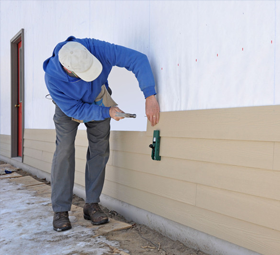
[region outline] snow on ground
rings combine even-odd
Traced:
[[[109,241],[104,237],[91,238],[95,235],[92,229],[80,226],[70,230],[62,232],[55,232],[52,227],[53,212],[50,203],[50,198],[46,198],[35,196],[35,192],[24,189],[21,185],[11,183],[7,180],[0,180],[0,255],[10,255],[19,254],[23,255],[66,254],[76,255],[83,254],[100,255],[111,250],[106,244],[117,247],[119,242]],[[70,216],[71,221],[75,220],[75,216]]]

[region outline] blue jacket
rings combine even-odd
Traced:
[[[99,106],[94,103],[95,98],[97,97],[101,90],[101,86],[105,84],[108,89],[108,76],[113,66],[125,67],[128,70],[134,73],[139,83],[140,88],[144,94],[145,98],[156,94],[155,89],[155,83],[149,62],[146,55],[131,49],[101,41],[94,39],[78,39],[72,36],[70,36],[67,40],[58,44],[55,48],[51,57],[44,61],[43,66],[45,73],[45,79],[46,85],[52,98],[59,107],[67,116],[82,120],[103,120],[110,117],[109,112],[109,107]],[[70,41],[75,41],[81,43],[101,62],[103,69],[98,78],[91,82],[87,82],[77,78],[69,76],[64,70],[58,59],[58,53],[62,46]]]

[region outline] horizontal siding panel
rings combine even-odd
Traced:
[[[161,138],[160,155],[164,157],[169,157],[193,160],[225,164],[259,168],[272,169],[273,161],[273,152],[274,144],[271,142],[255,142],[237,141],[215,140],[198,139],[178,138]]]
[[[118,143],[125,137],[127,141],[129,138],[133,137],[138,141],[144,140],[141,138],[146,138],[147,143],[142,143],[143,147],[147,147],[146,153],[150,153],[150,150],[149,145],[152,141],[151,138],[146,137],[146,133],[144,132],[126,132],[112,131],[111,134],[111,146],[115,145],[116,146],[121,146],[122,144],[123,143]],[[24,137],[25,140],[28,141],[47,142],[51,144],[55,144],[55,130],[37,129],[26,129]],[[78,130],[75,142],[76,147],[88,148],[88,142],[86,130]],[[144,153],[139,150],[138,149],[139,153]],[[122,150],[124,149],[119,149]]]
[[[11,144],[11,136],[10,135],[6,135],[0,134],[0,144],[3,143],[7,144]]]
[[[79,130],[77,131],[76,140],[76,144],[82,146],[86,146],[87,148],[88,144],[87,134],[86,130]]]
[[[146,154],[150,154],[151,149],[149,148],[149,144],[153,143],[152,142],[152,138],[148,137],[147,137],[145,132],[123,131],[111,131],[110,138],[110,149],[112,150],[127,151],[132,151],[136,153]],[[87,135],[85,130],[78,130],[75,143],[76,144],[76,148],[79,147],[83,148],[85,154],[88,146],[88,142]]]
[[[235,218],[249,222],[269,228],[280,231],[280,222],[279,218],[280,212],[280,201],[273,200],[256,197],[234,192],[198,185],[197,188],[197,198],[196,205],[202,208],[219,213]]]
[[[50,142],[55,142],[56,137],[56,133],[55,130],[49,129],[25,129],[24,132],[24,139],[29,140],[41,141]]]
[[[28,148],[37,150],[44,151],[52,153],[54,153],[55,149],[55,142],[50,142],[40,141],[24,139],[24,148]]]
[[[1,134],[0,137],[0,155],[10,158],[11,156],[11,136],[9,135],[5,135]]]
[[[280,232],[267,228],[239,220],[190,205],[179,202],[149,193],[111,182],[107,180],[104,186],[103,193],[109,196],[133,205],[161,216],[198,230],[228,241],[257,252],[268,255],[280,254]]]
[[[273,169],[276,170],[280,170],[280,143],[276,142],[275,141],[274,148],[274,156]]]
[[[10,150],[0,149],[0,155],[10,158],[11,156],[11,151]]]
[[[83,160],[76,158],[75,159],[75,167],[76,171],[78,171],[84,174],[85,173],[86,161],[87,160]]]
[[[161,196],[176,200],[181,202],[190,204],[195,205],[196,189],[196,184],[186,182],[167,178],[149,174],[124,169],[111,166],[107,166],[106,171],[106,179],[112,182],[114,182],[137,189],[152,193]]]
[[[149,148],[149,144],[153,143],[152,142],[152,138],[151,137],[147,137],[145,132],[121,131],[113,131],[111,132],[110,141],[110,149],[113,150],[131,152],[150,155],[151,153],[151,148]]]
[[[53,155],[53,153],[48,153],[50,152],[43,151],[42,156],[42,160],[49,163],[52,163]]]
[[[56,132],[55,130],[47,129],[25,129],[24,135],[24,139],[29,140],[46,142],[55,143],[56,137]],[[87,135],[86,130],[79,130],[77,131],[76,140],[76,145],[82,146],[82,147],[86,146],[87,148],[88,144]]]
[[[75,175],[75,183],[80,185],[84,187],[85,187],[85,173],[83,172],[79,172],[81,171],[76,170]]]
[[[35,159],[42,160],[42,156],[43,152],[42,150],[38,150],[25,147],[24,150],[24,156],[28,156],[33,158]]]
[[[28,147],[24,147],[24,155],[29,157],[32,158],[46,162],[51,164],[53,159],[54,152],[43,151],[42,149],[44,146],[44,142],[39,141],[40,145],[41,146],[31,146],[31,148]],[[84,159],[81,159],[77,157],[78,152],[80,151],[78,145],[76,148],[76,155],[75,159],[76,163],[76,170],[77,168],[80,172],[84,172],[84,170],[86,162],[85,157],[86,159],[86,154],[82,154],[84,155]],[[81,151],[84,152],[84,148],[83,147]],[[26,144],[29,145],[29,143]],[[39,149],[38,147],[39,147],[41,148]],[[33,140],[32,143],[34,142]]]
[[[155,161],[151,159],[149,155],[131,153],[116,151],[111,151],[111,153],[108,164],[121,168],[124,168],[174,179],[205,185],[257,196],[280,200],[280,172],[276,171],[270,171],[263,169],[258,169],[220,164],[179,159],[169,158],[163,157],[161,161]]]
[[[23,163],[33,167],[41,170],[48,173],[51,173],[51,163],[45,162],[28,156],[24,156],[24,161]]]
[[[75,148],[75,155],[76,159],[84,160],[86,159],[87,151],[87,146],[80,146],[76,145]]]
[[[24,148],[30,148],[30,149],[42,151],[50,153],[53,155],[55,151],[55,146],[56,148],[55,142],[36,141],[34,140],[24,140]],[[87,147],[81,146],[75,146],[75,152],[76,158],[83,159],[87,158],[86,157]]]
[[[39,150],[32,149],[28,148],[24,148],[24,155],[39,160],[41,160],[48,163],[52,163],[53,153],[48,152]]]
[[[274,144],[271,142],[258,142],[238,141],[216,140],[199,139],[177,138],[168,138],[164,137],[161,139],[160,152],[161,157],[168,157],[192,160],[233,165],[259,168],[272,169],[273,163],[273,152]],[[111,150],[137,153],[151,155],[151,150],[148,146],[152,142],[150,137],[146,137],[143,132],[112,132],[111,141]]]
[[[11,144],[1,143],[0,144],[0,150],[11,151]]]
[[[237,108],[215,109],[169,112],[162,112],[160,118],[159,124],[152,128],[148,122],[147,129],[147,135],[152,136],[154,129],[160,130],[163,137],[183,137],[194,138],[217,139],[242,140],[261,141],[280,141],[280,105],[275,106],[245,107]]]

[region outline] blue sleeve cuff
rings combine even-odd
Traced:
[[[152,95],[156,95],[156,92],[154,87],[148,87],[144,89],[143,88],[143,92],[145,97],[146,98]]]
[[[109,113],[110,107],[102,107],[102,115],[104,119],[109,118],[110,118],[110,114]]]

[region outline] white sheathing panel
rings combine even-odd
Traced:
[[[69,36],[96,38],[135,49],[146,54],[150,61],[156,81],[161,110],[168,111],[236,107],[280,104],[279,61],[280,57],[279,48],[280,42],[279,31],[280,4],[276,1],[66,1],[0,1],[1,31],[0,41],[1,45],[0,97],[1,134],[10,134],[10,40],[21,28],[25,28],[25,128],[54,129],[53,120],[54,105],[43,98],[48,92],[44,82],[43,61],[50,56],[55,45]],[[140,117],[144,109],[144,99],[132,74],[115,68],[115,76],[110,77],[110,82],[121,108],[127,111],[141,112]],[[114,130],[141,130],[147,121],[143,117],[137,121],[113,123]],[[135,110],[131,107],[131,103],[126,100],[130,92],[134,97]],[[113,77],[123,77],[118,79]]]
[[[220,108],[274,104],[274,63],[275,41],[275,3],[271,1],[267,2],[257,1],[185,1],[172,2],[164,1],[151,1],[151,8],[151,56],[159,90],[159,96],[162,110],[169,111],[197,109]]]
[[[97,38],[120,45],[135,49],[148,55],[149,51],[149,1],[128,1],[124,2],[90,1],[90,8],[91,12],[90,19],[91,32]],[[145,102],[143,94],[139,88],[137,80],[132,72],[129,72],[123,68],[114,67],[109,77],[109,84],[113,92],[112,96],[122,110],[129,113],[135,113],[138,117],[135,119],[127,119],[117,122],[113,120],[111,122],[111,130],[135,130],[142,131],[146,130],[147,120],[145,117]],[[80,125],[81,129],[85,129],[83,125]]]
[[[117,122],[111,119],[111,129],[113,130],[128,131],[132,130],[145,131],[147,126],[147,118],[145,112],[145,102],[143,99],[143,95],[141,91],[138,87],[138,82],[133,73],[128,71],[124,68],[114,67],[111,72],[109,79],[109,83],[113,92],[112,96],[117,103],[119,108],[128,113],[136,114],[137,118],[126,118]]]
[[[275,61],[274,69],[275,89],[275,102],[276,104],[280,104],[280,71],[279,73],[280,67],[280,35],[279,31],[280,25],[280,3],[276,1],[275,2],[275,17],[277,17],[275,20],[275,41],[274,48],[275,52],[274,57],[274,63]]]

